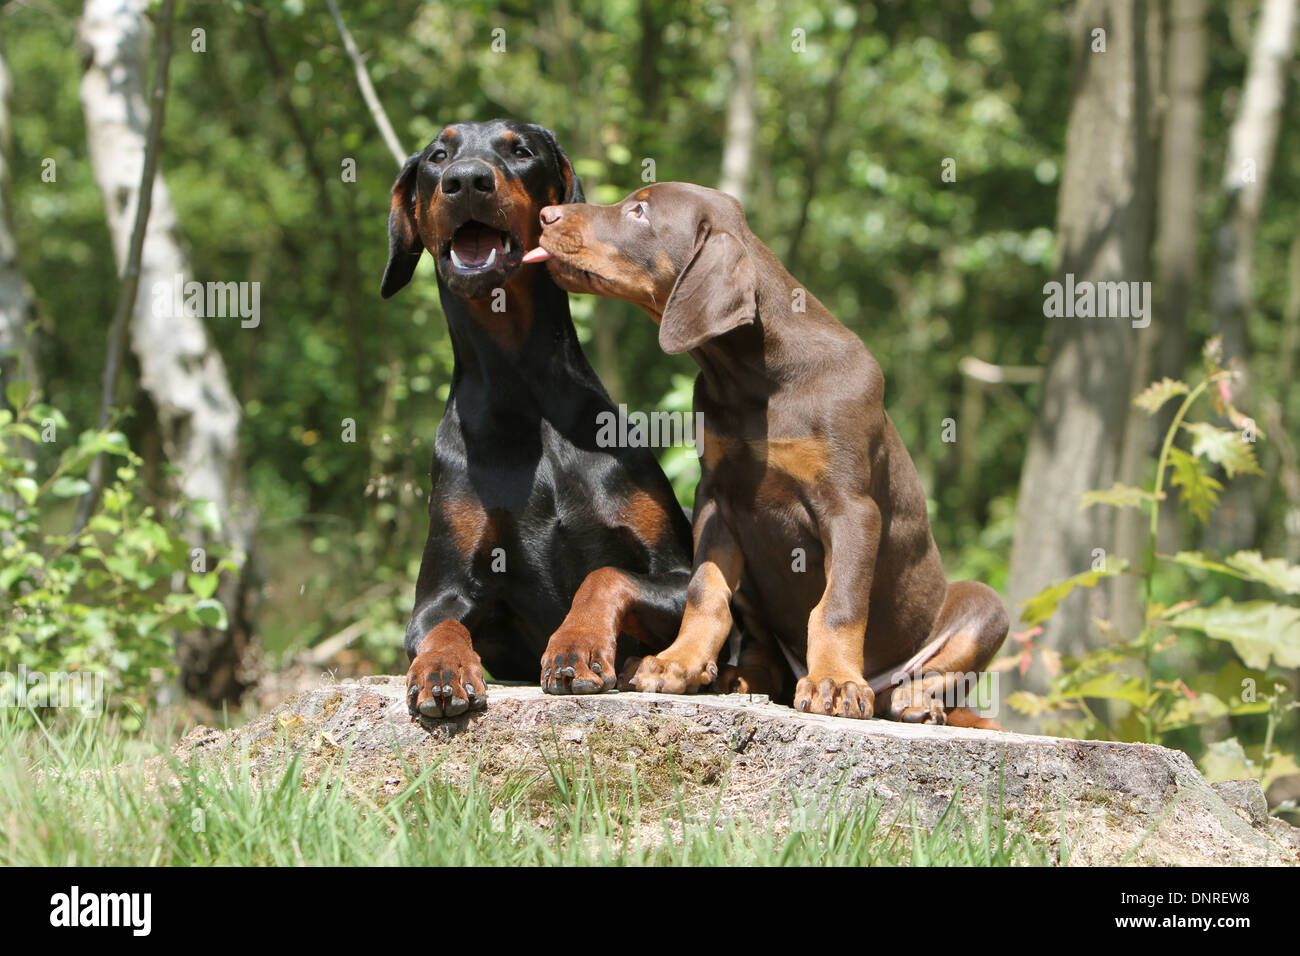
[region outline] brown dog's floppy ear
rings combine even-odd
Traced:
[[[729,233],[709,230],[705,226],[703,239],[697,243],[691,260],[678,278],[664,308],[659,328],[659,341],[662,349],[669,354],[678,354],[698,347],[707,340],[743,325],[752,324],[757,316],[756,293],[757,280],[755,267],[742,242]]]
[[[381,294],[386,300],[409,282],[425,247],[419,235],[415,217],[416,185],[417,171],[424,152],[409,157],[393,186],[388,226],[389,236],[389,256],[381,287]]]
[[[563,204],[585,202],[585,196],[580,182],[567,155],[559,145],[556,136],[551,130],[536,124],[530,124],[529,128],[545,140],[552,151],[565,183],[565,192],[561,200]]]

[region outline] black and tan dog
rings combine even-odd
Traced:
[[[739,203],[721,192],[683,183],[663,183],[640,190],[615,206],[567,205],[543,209],[540,248],[525,255],[525,261],[544,261],[562,288],[633,301],[659,322],[659,342],[668,353],[690,352],[700,367],[693,401],[705,424],[702,469],[694,513],[695,560],[683,625],[671,648],[628,666],[621,684],[642,691],[691,692],[709,684],[732,623],[733,600],[747,641],[771,637],[802,673],[792,696],[796,709],[821,714],[998,726],[955,702],[954,687],[985,668],[1006,637],[1009,618],[996,592],[979,582],[948,583],[931,532],[923,489],[912,461],[884,409],[882,371],[863,343],[797,282],[749,229]]]
[[[409,656],[408,701],[412,713],[430,717],[455,716],[486,704],[483,664],[494,678],[526,680],[541,674],[542,687],[551,693],[592,693],[614,687],[618,662],[641,642],[650,651],[669,645],[680,623],[690,571],[690,526],[653,454],[647,449],[599,447],[597,415],[615,408],[580,349],[566,298],[543,267],[522,263],[522,252],[537,243],[541,207],[583,199],[580,184],[553,134],[539,126],[495,121],[450,125],[427,147],[407,161],[393,188],[389,219],[390,253],[381,293],[388,298],[408,283],[424,250],[432,254],[455,357],[450,392],[434,444],[429,528],[404,645]]]

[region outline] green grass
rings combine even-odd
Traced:
[[[873,800],[826,812],[795,814],[809,823],[794,831],[774,818],[761,825],[723,816],[722,788],[711,808],[684,800],[653,798],[635,781],[605,781],[580,759],[548,754],[545,776],[492,782],[471,773],[468,783],[450,783],[436,766],[407,766],[395,793],[356,792],[342,769],[346,756],[310,780],[296,759],[257,777],[246,759],[177,763],[157,741],[178,739],[173,728],[155,727],[154,742],[124,734],[107,718],[37,725],[0,710],[0,865],[921,865],[1002,865],[1047,863],[1054,854],[1004,830],[1000,810],[986,810],[983,820],[969,822],[951,806],[932,831],[921,828],[910,813],[888,818]]]

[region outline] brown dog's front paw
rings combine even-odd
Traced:
[[[541,688],[547,694],[587,694],[598,693],[612,689],[616,684],[615,655],[615,641],[608,637],[590,633],[566,632],[562,629],[552,635],[541,661]]]
[[[908,680],[893,690],[887,713],[890,719],[903,722],[928,723],[943,725],[947,723],[947,712],[943,702],[937,693],[927,686],[923,679]]]
[[[872,718],[874,711],[874,694],[865,680],[861,678],[842,679],[830,677],[821,677],[811,674],[800,679],[797,684],[794,697],[794,708],[801,712],[858,719]]]
[[[674,694],[693,693],[710,684],[717,678],[718,670],[715,661],[685,664],[663,654],[628,661],[619,680],[619,686],[621,690]]]
[[[473,650],[467,630],[457,622],[444,622],[432,630],[421,643],[421,649],[408,668],[407,702],[410,715],[430,718],[457,717],[471,710],[484,709],[487,703],[487,694],[479,655]]]

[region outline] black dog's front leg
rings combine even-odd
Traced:
[[[617,680],[615,655],[618,634],[625,633],[635,638],[654,652],[667,647],[676,635],[683,614],[690,571],[685,567],[657,574],[636,573],[606,566],[590,573],[579,587],[567,616],[550,639],[541,662],[541,687],[550,694],[587,694],[613,689]]]
[[[483,709],[488,701],[481,660],[473,647],[471,633],[464,622],[474,607],[459,591],[447,590],[419,602],[407,627],[405,646],[409,659],[407,699],[410,714],[433,718],[458,716],[472,709]]]

